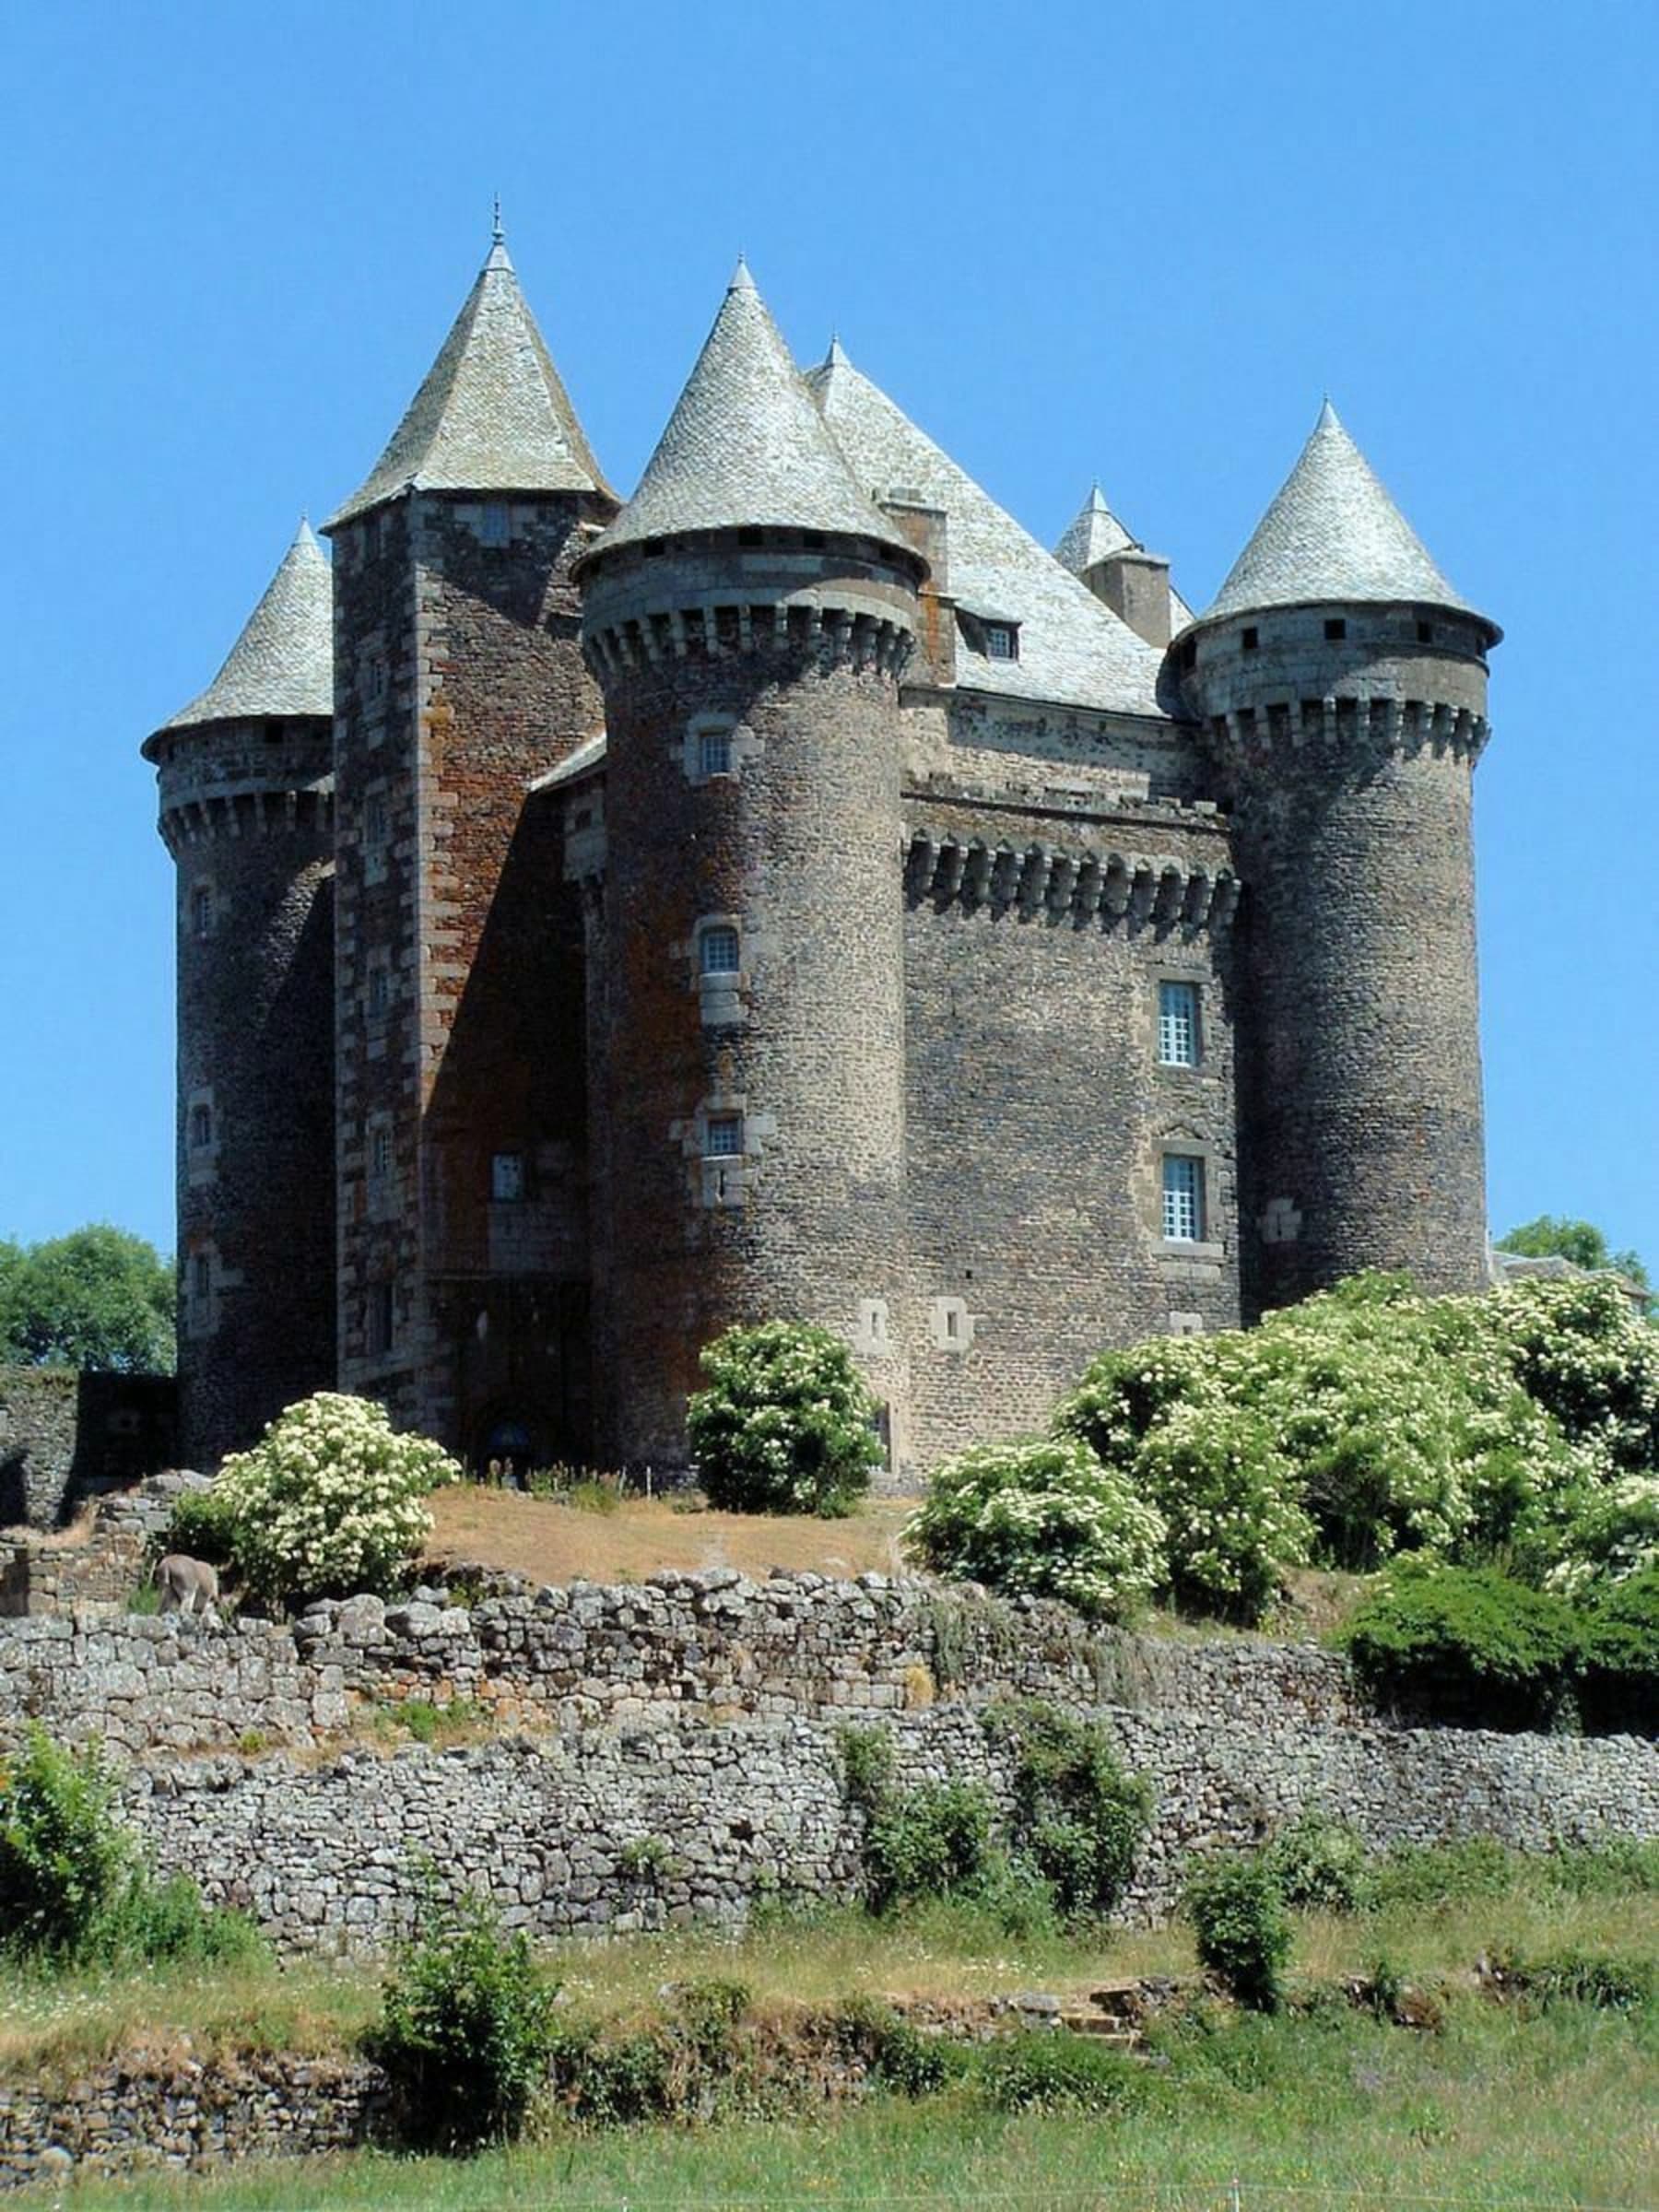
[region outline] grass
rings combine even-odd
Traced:
[[[637,1582],[656,1570],[727,1567],[761,1580],[771,1567],[843,1576],[899,1571],[898,1538],[914,1501],[872,1499],[845,1520],[678,1511],[673,1499],[607,1498],[602,1510],[586,1494],[574,1503],[469,1484],[440,1489],[429,1500],[436,1525],[426,1554],[432,1564],[459,1561],[522,1573],[537,1582],[559,1584],[580,1578],[606,1584]]]
[[[968,2087],[912,2105],[883,2098],[823,2119],[555,2135],[538,2145],[455,2164],[372,2155],[253,2169],[195,2183],[150,2176],[76,2189],[76,2205],[138,2212],[287,2212],[386,2206],[395,2212],[496,2212],[556,2204],[568,2212],[689,2212],[689,2208],[944,2206],[1087,2212],[1088,2207],[1222,2212],[1236,2176],[1241,2212],[1324,2212],[1347,2206],[1651,2206],[1659,2031],[1651,2014],[1638,2022],[1568,2006],[1535,2014],[1465,1997],[1440,2035],[1414,2034],[1347,2012],[1281,2020],[1217,2019],[1167,2036],[1159,2067],[1135,2070],[1124,2109],[1102,2118],[1053,2112],[1003,2114]]]

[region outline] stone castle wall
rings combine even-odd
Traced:
[[[1171,1904],[1189,1853],[1268,1831],[1310,1804],[1353,1821],[1374,1845],[1487,1833],[1521,1845],[1659,1832],[1659,1752],[1631,1739],[1575,1740],[1402,1728],[1359,1712],[1345,1665],[1329,1653],[1244,1638],[1201,1645],[1087,1629],[1062,1607],[951,1597],[917,1583],[781,1576],[759,1585],[714,1570],[618,1589],[502,1590],[469,1606],[360,1600],[316,1608],[293,1629],[121,1618],[0,1622],[0,1737],[34,1717],[61,1737],[100,1736],[128,1760],[127,1802],[164,1870],[189,1871],[215,1900],[248,1906],[292,1949],[379,1947],[408,1922],[423,1857],[492,1895],[511,1921],[543,1936],[743,1917],[758,1897],[853,1894],[862,1827],[841,1787],[839,1733],[849,1722],[893,1731],[901,1782],[977,1777],[1006,1794],[1009,1756],[982,1728],[982,1709],[1001,1696],[1035,1695],[1109,1721],[1131,1767],[1153,1780],[1159,1805],[1127,1909],[1147,1915]],[[375,1747],[403,1700],[462,1707],[493,1740],[443,1749]]]
[[[88,1500],[105,1497],[172,1461],[176,1449],[178,1387],[172,1376],[127,1375],[53,1368],[0,1366],[0,1529],[28,1525],[47,1530],[67,1521]]]

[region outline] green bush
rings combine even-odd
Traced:
[[[224,1494],[216,1487],[203,1490],[183,1492],[175,1500],[169,1528],[166,1548],[220,1566],[231,1565],[234,1556],[234,1527],[232,1514]]]
[[[1265,1853],[1225,1855],[1197,1868],[1188,1881],[1183,1903],[1194,1928],[1199,1960],[1220,1980],[1240,2003],[1258,2011],[1277,2011],[1283,1997],[1283,1971],[1291,1950],[1292,1932],[1275,1870]]]
[[[870,2080],[902,2096],[916,2098],[934,2093],[944,2086],[952,2069],[954,2048],[935,2038],[922,2035],[878,1999],[862,1995],[845,2000],[836,2007],[830,2021],[831,2033],[842,2056],[863,2062]]]
[[[1307,1807],[1267,1845],[1267,1861],[1286,1903],[1295,1909],[1347,1913],[1360,1912],[1370,1901],[1375,1886],[1363,1841],[1353,1829]]]
[[[877,1407],[844,1343],[825,1329],[800,1323],[776,1322],[724,1331],[700,1357],[708,1385],[690,1398],[687,1418],[690,1452],[711,1505],[726,1510],[833,1516],[845,1513],[865,1491],[884,1453],[874,1426]]]
[[[1585,1593],[1581,1602],[1583,1677],[1579,1692],[1585,1725],[1598,1733],[1626,1733],[1649,1736],[1659,1735],[1659,1563],[1641,1570],[1618,1582],[1598,1585]]]
[[[901,1902],[923,1898],[967,1894],[982,1877],[991,1859],[992,1805],[988,1793],[979,1784],[957,1782],[924,1784],[912,1790],[887,1794],[878,1800],[868,1819],[864,1848],[866,1900],[872,1911],[884,1913]]]
[[[1159,1508],[1169,1530],[1169,1579],[1178,1602],[1187,1609],[1250,1626],[1260,1622],[1280,1595],[1286,1570],[1308,1559],[1312,1527],[1297,1498],[1284,1458],[1274,1450],[1266,1426],[1251,1412],[1229,1406],[1183,1406],[1175,1408],[1144,1440],[1135,1461],[1134,1478]]]
[[[1000,1706],[988,1716],[988,1729],[1015,1747],[1013,1843],[1050,1887],[1055,1907],[1065,1918],[1105,1914],[1121,1900],[1150,1814],[1153,1795],[1146,1780],[1124,1773],[1111,1733],[1099,1723],[1083,1722],[1033,1700]]]
[[[444,2150],[471,2150],[487,2143],[514,2139],[522,2133],[537,2092],[545,2088],[555,2046],[552,2018],[556,1991],[541,1980],[525,1936],[505,1934],[489,1904],[475,1896],[449,1905],[429,1898],[415,1938],[399,1950],[384,1985],[381,2019],[369,2046],[392,2080],[405,2133],[412,2142]]]
[[[0,1774],[0,1944],[28,1952],[71,1957],[85,1951],[100,1924],[115,1909],[134,1878],[136,1861],[132,1839],[115,1818],[116,1783],[99,1747],[91,1745],[76,1752],[54,1744],[38,1724],[29,1724],[21,1753]]]
[[[1454,1569],[1426,1559],[1398,1560],[1376,1584],[1339,1636],[1369,1693],[1384,1704],[1457,1724],[1499,1729],[1547,1728],[1564,1715],[1579,1664],[1581,1628],[1572,1608],[1560,1597],[1528,1588],[1492,1569]]]
[[[1126,2053],[1062,2030],[1019,2034],[993,2045],[984,2055],[981,2077],[985,2097],[999,2111],[1116,2112],[1130,2109],[1145,2092],[1141,2069]]]
[[[896,1755],[891,1735],[884,1726],[849,1724],[839,1731],[838,1745],[841,1764],[843,1787],[850,1804],[871,1812],[893,1789],[896,1766]]]
[[[76,1751],[55,1745],[37,1724],[29,1726],[22,1752],[8,1770],[0,1770],[0,1947],[68,1965],[90,1959],[123,1964],[190,1960],[206,1964],[243,1962],[265,1954],[265,1940],[244,1914],[206,1907],[194,1882],[182,1873],[158,1882],[116,1813],[118,1785],[96,1746]]]
[[[419,1552],[433,1524],[425,1500],[431,1488],[460,1478],[461,1469],[434,1441],[394,1431],[383,1406],[368,1399],[320,1392],[288,1408],[268,1425],[259,1444],[225,1461],[213,1492],[236,1568],[251,1593],[268,1599],[293,1601],[367,1590],[389,1592]]]
[[[1630,2011],[1644,2008],[1659,1998],[1659,1963],[1647,1952],[1621,1955],[1592,1954],[1573,1948],[1532,1957],[1503,1953],[1493,1962],[1503,1983],[1546,2005],[1577,2002],[1597,2009]]]
[[[554,2093],[565,2115],[581,2125],[598,2126],[631,2124],[667,2115],[675,2107],[672,2053],[666,2038],[652,2030],[610,2036],[595,2021],[561,2021],[551,2040],[551,2077]]]
[[[904,1546],[911,1558],[943,1573],[977,1581],[1001,1592],[1058,1596],[1089,1614],[1117,1618],[1136,1611],[1163,1578],[1164,1523],[1118,1470],[1102,1465],[1087,1445],[1073,1438],[1030,1439],[971,1449],[939,1465],[930,1479],[926,1499],[907,1527]]]

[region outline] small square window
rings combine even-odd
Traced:
[[[738,973],[740,963],[739,934],[735,926],[721,924],[708,927],[701,934],[700,941],[700,972],[705,975]]]
[[[482,506],[479,534],[480,541],[487,546],[499,547],[508,544],[510,536],[510,524],[509,508],[505,502],[488,501]]]
[[[1258,650],[1260,640],[1258,627],[1249,626],[1243,629],[1241,634],[1241,647],[1243,652],[1249,653]]]
[[[732,767],[732,732],[728,729],[710,729],[700,732],[698,737],[698,761],[700,776],[706,777],[730,774]]]
[[[1012,662],[1017,656],[1017,641],[1015,629],[1009,624],[989,623],[984,626],[986,657]]]
[[[712,1114],[708,1117],[706,1126],[705,1158],[740,1158],[743,1151],[743,1118],[737,1114]]]
[[[193,890],[191,905],[191,924],[194,935],[199,939],[207,937],[211,934],[213,918],[213,893],[207,886],[198,886]]]
[[[390,1003],[390,970],[382,963],[370,969],[368,979],[368,1010],[371,1016],[383,1016],[388,1011]]]
[[[1194,983],[1167,980],[1159,985],[1158,1059],[1161,1065],[1172,1066],[1196,1066],[1199,1058],[1198,989]]]
[[[212,1108],[205,1103],[195,1103],[190,1111],[190,1143],[193,1148],[205,1148],[212,1144]]]
[[[1418,621],[1417,625],[1417,641],[1421,643],[1430,643],[1434,641],[1435,633],[1433,625],[1426,621]]]
[[[1199,1242],[1203,1234],[1203,1166],[1199,1158],[1180,1154],[1165,1154],[1162,1163],[1162,1230],[1165,1240]]]
[[[513,1203],[522,1199],[524,1193],[524,1166],[523,1154],[514,1152],[502,1152],[493,1154],[491,1167],[491,1196],[496,1202]]]
[[[1347,623],[1344,618],[1326,618],[1324,624],[1324,636],[1327,641],[1337,641],[1345,640],[1347,636]]]

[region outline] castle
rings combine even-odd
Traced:
[[[1470,810],[1495,626],[1450,588],[1329,407],[1210,607],[1196,617],[1097,491],[1051,555],[912,423],[839,347],[803,375],[741,264],[637,492],[623,503],[606,482],[525,300],[499,233],[441,353],[375,468],[327,522],[333,562],[304,526],[216,680],[145,743],[177,873],[182,1448],[199,1465],[249,1441],[281,1406],[320,1386],[370,1394],[473,1461],[679,1464],[699,1347],[731,1321],[799,1315],[845,1337],[881,1404],[895,1480],[969,1441],[1038,1424],[1090,1356],[1113,1341],[1227,1327],[1366,1265],[1407,1268],[1432,1289],[1475,1288],[1487,1270]]]

